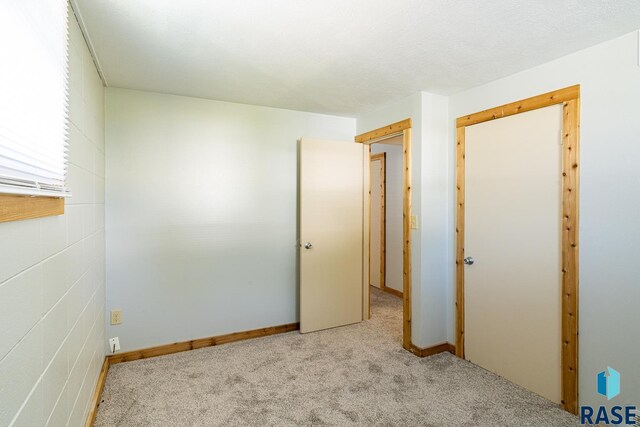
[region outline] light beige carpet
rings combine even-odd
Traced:
[[[144,360],[113,365],[110,369],[95,426],[311,426],[332,425],[391,426],[576,426],[578,420],[552,403],[497,376],[447,353],[421,359],[401,349],[401,299],[372,288],[372,319],[358,324],[304,335],[295,332]]]

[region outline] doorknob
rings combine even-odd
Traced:
[[[473,265],[475,261],[474,261],[473,257],[468,257],[464,258],[464,264],[469,265]]]
[[[305,250],[306,249],[310,249],[312,248],[312,244],[310,242],[306,242],[304,245]]]

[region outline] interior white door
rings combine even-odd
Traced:
[[[557,403],[561,401],[561,153],[562,107],[557,105],[467,127],[465,133],[465,257],[473,257],[473,265],[465,265],[465,358],[476,364]]]
[[[300,331],[305,333],[360,322],[363,315],[363,178],[365,155],[365,145],[351,142],[319,140],[303,138],[300,142],[299,178],[300,276]]]
[[[382,225],[383,197],[383,175],[382,161],[379,157],[378,159],[372,159],[370,163],[370,240],[369,267],[369,279],[370,285],[380,288],[382,287],[383,276],[381,275],[382,269]]]

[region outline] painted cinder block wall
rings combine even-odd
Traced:
[[[69,144],[68,185],[74,195],[65,202],[65,215],[0,224],[0,426],[16,425],[33,426],[84,426],[89,403],[104,357],[104,302],[105,288],[104,249],[104,132],[103,87],[75,18],[70,12]]]
[[[637,62],[638,41],[636,32],[523,72],[446,98],[421,92],[358,118],[358,129],[354,133],[352,119],[335,119],[341,130],[328,132],[331,123],[305,116],[303,131],[316,131],[312,136],[351,140],[352,135],[408,117],[414,118],[413,143],[414,214],[420,217],[421,232],[414,232],[414,343],[423,347],[440,342],[444,325],[445,339],[454,342],[454,181],[454,120],[458,116],[577,83],[582,84],[581,212],[580,375],[581,404],[603,404],[595,391],[595,374],[610,365],[622,373],[623,390],[617,402],[635,404],[640,392],[640,379],[634,355],[638,353],[637,341],[632,339],[640,324],[633,302],[639,299],[633,268],[634,242],[640,241],[640,230],[634,217],[637,185],[620,177],[635,176],[631,160],[639,155],[636,100],[640,97],[640,69]],[[82,424],[104,352],[104,149],[102,99],[103,90],[78,26],[72,19],[70,57],[70,151],[69,184],[75,196],[67,201],[65,216],[0,224],[0,230],[7,238],[0,241],[0,301],[1,306],[0,385],[0,421],[4,424]],[[445,258],[447,284],[443,287],[437,260],[441,256],[428,257],[422,243],[427,240],[436,248],[438,240],[428,239],[430,230],[446,230],[449,238]],[[280,293],[289,314],[281,319],[295,321],[296,294],[293,269],[285,268],[288,286]],[[424,165],[444,159],[447,165],[446,208],[440,211],[441,171],[438,167],[425,178]],[[442,229],[421,215],[427,208],[448,216],[448,225]],[[448,111],[447,150],[442,151],[442,111]],[[440,322],[438,303],[445,288],[447,322]],[[292,157],[291,147],[280,153],[280,159]],[[159,336],[153,343],[162,343],[178,340]],[[258,304],[254,324],[265,308]],[[130,348],[146,346],[142,340]],[[261,132],[251,134],[260,141]],[[613,205],[616,221],[611,220]]]

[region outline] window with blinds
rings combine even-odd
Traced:
[[[70,195],[65,186],[66,169],[68,68],[67,2],[63,0],[42,0],[34,1],[10,0],[0,2],[0,194],[9,194],[63,197]]]

